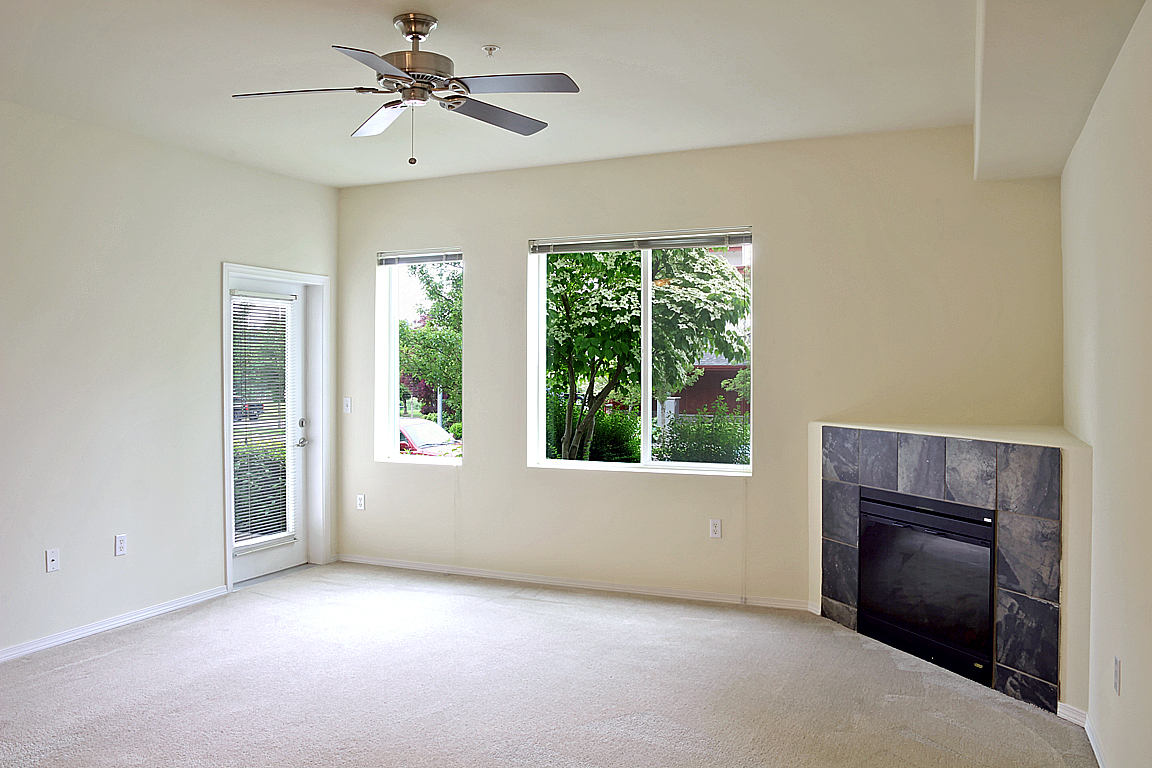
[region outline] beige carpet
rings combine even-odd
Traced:
[[[301,571],[183,610],[0,664],[0,766],[495,766],[549,768],[702,766],[1011,768],[1097,768],[1084,732],[1074,725],[803,612],[690,603],[340,564]]]

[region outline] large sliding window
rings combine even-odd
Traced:
[[[376,292],[376,353],[375,454],[376,461],[407,460],[435,463],[459,463],[462,456],[463,425],[462,336],[463,260],[459,251],[378,253]]]
[[[529,458],[533,463],[587,462],[582,466],[629,465],[703,471],[749,471],[751,447],[751,236],[748,230],[692,232],[578,241],[533,241],[531,245],[538,312],[533,335],[536,363],[532,385],[535,429]]]

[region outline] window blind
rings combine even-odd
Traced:
[[[750,228],[716,231],[687,231],[585,239],[577,238],[538,240],[530,240],[530,252],[534,254],[624,251],[669,248],[707,248],[730,247],[752,243]]]
[[[232,296],[233,407],[233,456],[235,545],[250,544],[261,538],[293,532],[298,468],[297,452],[289,444],[289,425],[295,422],[299,397],[299,377],[292,375],[299,350],[291,331],[294,307],[291,301]]]
[[[405,251],[401,252],[377,252],[377,266],[407,265],[427,263],[446,262],[462,262],[462,251],[457,250],[447,251],[438,251],[418,252]]]

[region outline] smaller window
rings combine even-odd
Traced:
[[[376,292],[376,357],[375,460],[384,461],[406,459],[436,463],[459,463],[463,453],[462,333],[463,261],[459,251],[420,253],[378,253]]]

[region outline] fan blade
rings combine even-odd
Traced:
[[[503,93],[579,93],[579,87],[568,75],[561,73],[546,73],[544,74],[508,74],[455,78],[466,86],[471,94]]]
[[[547,127],[547,123],[492,105],[472,99],[466,99],[458,106],[450,110],[525,136],[533,134]]]
[[[378,135],[388,128],[406,109],[399,100],[383,105],[364,122],[351,136],[356,137],[361,137]]]
[[[376,54],[369,51],[341,46],[332,46],[337,50],[378,72],[386,77],[409,81],[413,80],[410,75],[389,63]]]
[[[333,92],[345,92],[368,93],[382,94],[388,92],[373,88],[363,87],[351,87],[349,88],[331,88],[311,89],[293,90],[269,92],[234,94],[232,98],[242,98],[297,94],[310,93]]]

